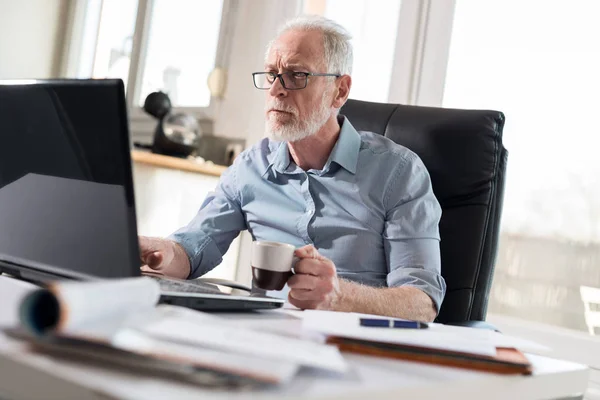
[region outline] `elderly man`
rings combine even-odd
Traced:
[[[140,244],[145,270],[181,278],[195,278],[209,271],[220,263],[232,240],[243,230],[248,229],[254,239],[285,242],[296,246],[295,275],[288,280],[289,302],[303,309],[321,309],[378,314],[427,321],[435,319],[445,292],[445,283],[440,274],[440,258],[438,226],[441,210],[432,190],[428,172],[419,158],[409,150],[379,135],[356,131],[348,120],[337,114],[348,97],[351,86],[352,49],[349,36],[343,28],[329,20],[317,17],[302,17],[289,22],[268,46],[264,71],[253,74],[254,85],[266,93],[266,138],[240,155],[222,177],[215,192],[208,196],[196,217],[167,240],[141,237]]]

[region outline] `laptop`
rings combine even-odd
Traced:
[[[0,271],[22,279],[42,283],[54,280],[99,280],[141,276],[128,125],[123,81],[119,80],[48,80],[27,82],[0,81]],[[247,291],[194,280],[185,281],[155,276],[161,287],[161,302],[208,311],[226,310],[231,311],[280,308],[285,300],[267,296],[262,292]]]

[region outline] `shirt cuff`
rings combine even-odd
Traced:
[[[186,253],[190,262],[191,272],[187,279],[195,279],[207,273],[222,262],[222,256],[216,244],[209,236],[205,236],[203,240],[199,241],[193,240],[189,240],[186,235],[180,235],[176,233],[167,238],[182,246]]]

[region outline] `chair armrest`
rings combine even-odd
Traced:
[[[201,281],[207,283],[225,286],[232,288],[246,291],[251,292],[252,288],[246,285],[233,281],[225,279],[217,278],[199,278],[197,279]]]
[[[500,332],[496,327],[484,321],[470,320],[472,321],[450,322],[446,325],[450,325],[467,327],[492,330],[498,332]]]

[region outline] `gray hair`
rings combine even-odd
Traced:
[[[315,31],[323,32],[324,46],[325,64],[327,68],[327,73],[334,73],[344,75],[350,75],[352,71],[353,57],[353,48],[350,41],[352,37],[345,28],[333,21],[324,17],[315,15],[302,15],[286,22],[278,32],[276,38],[288,31],[294,30]],[[275,40],[274,38],[267,47],[267,57],[271,47]]]

